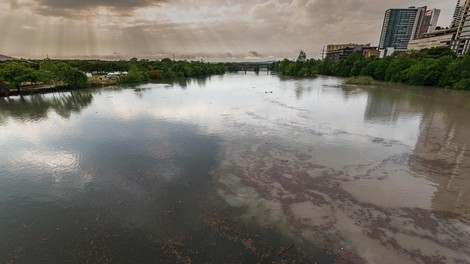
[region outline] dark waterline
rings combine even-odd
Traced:
[[[383,262],[423,263],[440,259],[450,263],[468,263],[470,238],[469,181],[469,120],[467,116],[470,102],[463,93],[427,88],[388,85],[384,87],[343,86],[341,79],[322,77],[315,79],[281,79],[276,76],[227,74],[206,79],[195,79],[173,84],[150,84],[131,88],[115,87],[9,98],[0,100],[0,261],[11,263],[156,263],[257,263],[285,262],[290,263],[376,262],[386,252]]]

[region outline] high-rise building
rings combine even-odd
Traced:
[[[430,33],[436,29],[440,14],[441,10],[437,9],[432,9],[426,11],[423,17],[418,37],[422,38],[424,34],[429,33]]]
[[[470,51],[470,0],[465,0],[462,7],[461,11],[460,20],[457,31],[456,37],[452,47],[457,54],[462,56],[466,54]],[[460,5],[460,0],[459,3]]]
[[[465,3],[465,0],[457,0],[457,2],[453,17],[451,25],[451,28],[455,28],[459,27]]]
[[[378,49],[383,50],[406,51],[410,40],[418,38],[422,30],[423,22],[426,12],[427,7],[408,7],[410,8],[394,9],[390,9],[386,11]],[[431,19],[432,21],[432,14]]]

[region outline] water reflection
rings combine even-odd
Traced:
[[[314,89],[313,81],[316,79],[312,78],[298,78],[284,77],[282,76],[278,78],[283,82],[290,83],[294,85],[294,88],[295,96],[297,100],[301,100],[304,96],[306,94],[310,94]],[[289,84],[283,87],[287,90],[292,90],[292,88]],[[316,80],[319,81],[324,81],[324,79],[319,79],[321,80]]]
[[[184,78],[177,78],[170,82],[172,85],[172,87],[177,86],[184,90],[188,88],[188,87],[192,85],[196,85],[202,88],[203,87],[206,85],[206,81],[210,78],[216,78],[217,76],[213,77],[209,77],[191,78],[192,79]]]
[[[62,117],[69,118],[72,113],[76,113],[78,114],[85,108],[91,104],[93,99],[93,92],[90,90],[83,90],[79,91],[74,91],[63,93],[41,94],[37,94],[29,96],[19,96],[4,98],[0,98],[0,123],[4,123],[9,118],[13,118],[22,121],[36,121],[47,118],[49,110],[52,110]]]
[[[276,231],[251,225],[238,220],[239,213],[226,205],[214,191],[209,173],[217,157],[219,139],[207,133],[202,125],[189,122],[187,113],[195,115],[194,111],[183,111],[181,103],[174,105],[183,98],[189,107],[192,99],[175,86],[149,84],[134,88],[115,87],[103,89],[98,93],[83,93],[91,99],[78,113],[75,105],[64,103],[70,100],[67,93],[10,100],[3,112],[4,119],[12,121],[4,124],[0,133],[6,140],[1,142],[4,153],[0,158],[0,259],[9,262],[42,263],[91,262],[95,263],[108,262],[214,263],[267,262],[313,262],[317,260],[333,263],[333,258],[322,252],[304,252],[305,248],[291,248],[292,241],[281,236]],[[54,116],[49,110],[61,109],[60,103],[78,115]],[[23,108],[20,116],[13,112],[13,108]],[[196,88],[199,82],[188,82],[189,87]],[[34,114],[36,110],[41,112],[40,119]]]
[[[400,112],[397,108],[397,97],[391,96],[389,91],[382,89],[375,89],[371,88],[373,89],[368,89],[368,96],[365,114],[364,117],[365,121],[373,123],[380,122],[396,122],[398,118]]]
[[[463,151],[469,143],[457,143],[454,135],[468,131],[468,125],[452,126],[452,136],[442,136],[432,135],[433,140],[425,139],[424,134],[429,123],[427,115],[443,115],[445,119],[455,119],[454,123],[466,124],[465,116],[456,114],[468,112],[468,100],[459,93],[430,88],[411,87],[389,84],[373,87],[347,86],[335,86],[323,79],[314,81],[316,93],[310,94],[308,103],[296,102],[281,96],[271,100],[272,105],[297,113],[301,120],[289,115],[273,120],[267,125],[234,125],[233,129],[242,128],[250,135],[259,135],[262,131],[264,136],[259,138],[246,136],[241,139],[233,139],[224,146],[224,156],[214,172],[220,194],[234,207],[246,208],[245,217],[264,225],[277,225],[286,236],[294,234],[308,241],[316,241],[323,247],[333,251],[347,254],[350,261],[360,263],[362,259],[370,263],[433,263],[443,260],[447,263],[468,263],[470,234],[466,221],[469,208],[462,205],[467,203],[468,183],[468,157]],[[460,164],[461,172],[457,172],[456,166],[452,166],[454,173],[460,174],[459,189],[451,188],[440,207],[436,205],[443,188],[429,169],[417,167],[417,157],[432,153],[423,163],[435,164],[432,169],[438,175],[446,175],[446,167],[442,168],[442,158],[437,155],[443,149],[426,151],[421,149],[421,140],[427,143],[440,142],[441,146],[449,146],[449,141],[460,146],[450,158],[452,164]],[[289,80],[280,84],[285,90],[296,91],[296,81]],[[450,129],[448,125],[433,121],[436,128]],[[454,201],[460,197],[462,206]],[[270,117],[262,117],[263,122]],[[271,133],[263,132],[268,128]]]
[[[437,215],[445,219],[464,219],[470,222],[470,152],[470,125],[467,113],[470,109],[469,99],[461,93],[453,91],[446,91],[427,88],[408,87],[404,89],[394,84],[390,84],[385,88],[379,88],[361,87],[368,95],[365,117],[365,122],[395,122],[400,118],[404,118],[419,115],[421,120],[417,140],[412,154],[409,159],[409,168],[418,175],[422,175],[434,183],[437,189],[434,193],[432,201],[432,208]]]
[[[467,113],[469,112],[468,101],[465,97],[457,94],[453,97],[452,104],[444,104],[431,101],[426,104],[425,109],[423,113],[419,136],[413,154],[410,158],[410,168],[414,171],[423,175],[436,184],[437,189],[432,201],[432,208],[441,217],[445,219],[461,218],[470,221],[470,132],[470,125]]]
[[[315,79],[286,79],[271,75],[249,73],[219,76],[203,79],[178,80],[173,83],[149,84],[132,87],[119,87],[10,98],[0,102],[0,144],[4,155],[0,156],[0,260],[44,263],[53,262],[148,262],[245,263],[266,262],[329,263],[337,262],[354,263],[468,263],[470,249],[469,212],[469,125],[465,115],[470,107],[470,101],[459,92],[388,84],[367,87],[343,85],[341,79],[321,76]]]

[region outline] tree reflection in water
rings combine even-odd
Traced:
[[[5,123],[10,118],[22,121],[36,121],[47,118],[50,111],[53,111],[64,118],[70,118],[71,114],[80,112],[91,104],[93,100],[93,94],[98,92],[97,91],[87,90],[81,90],[79,91],[75,91],[45,94],[38,94],[27,96],[18,96],[0,99],[0,123]]]

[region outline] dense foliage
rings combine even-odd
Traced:
[[[88,86],[88,79],[84,73],[80,70],[64,62],[57,62],[49,60],[43,60],[39,65],[39,75],[41,83],[57,85],[60,84],[64,84],[71,88],[83,88]]]
[[[352,76],[354,77],[349,77],[346,81],[347,84],[364,85],[375,85],[379,83],[372,78],[373,77],[365,76]]]
[[[61,62],[49,60],[45,60],[38,63],[19,61],[13,61],[0,64],[0,82],[7,84],[11,88],[17,89],[19,92],[21,86],[26,84],[29,85],[38,84],[57,85],[66,86],[70,88],[82,88],[88,86],[88,79],[84,73],[78,69],[64,62]]]
[[[225,73],[226,67],[222,64],[205,63],[200,61],[174,61],[168,58],[153,61],[145,59],[139,60],[135,58],[129,60],[112,61],[96,60],[69,60],[67,61],[70,65],[79,69],[84,72],[95,73],[107,73],[116,71],[121,72],[127,71],[130,74],[126,77],[121,79],[121,82],[128,83],[135,83],[145,81],[152,81],[163,80],[187,77],[198,77]]]
[[[316,73],[320,74],[346,77],[359,76],[369,76],[376,80],[407,83],[407,84],[425,86],[437,86],[458,89],[470,90],[470,54],[462,58],[458,57],[446,46],[418,51],[414,51],[403,55],[398,54],[381,59],[373,58],[365,58],[358,54],[353,54],[346,59],[338,62],[333,62],[310,59],[304,59],[300,58],[295,61],[284,60],[273,65],[273,69],[281,74],[291,76],[315,76]]]
[[[274,63],[271,69],[283,75],[289,76],[308,77],[314,77],[318,72],[321,61],[312,59],[307,59],[305,52],[301,51],[296,61],[291,61],[285,58],[282,62]]]
[[[173,61],[169,59],[157,60],[158,61],[140,60],[135,58],[128,61],[123,60],[119,61],[89,60],[53,60],[49,59],[30,61],[12,61],[0,63],[0,83],[14,89],[20,90],[22,86],[35,85],[37,84],[59,86],[66,86],[70,88],[84,88],[95,81],[92,79],[88,79],[84,72],[92,73],[98,75],[105,75],[111,72],[127,72],[129,73],[114,80],[115,82],[126,83],[135,83],[147,81],[153,81],[178,78],[183,77],[197,77],[223,73],[227,70],[224,64],[214,64],[195,61],[191,62],[185,61]]]

